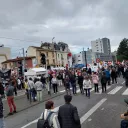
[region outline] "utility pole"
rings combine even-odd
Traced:
[[[25,52],[24,48],[22,48],[23,52],[23,70],[24,80],[25,78],[25,64],[26,66],[25,59]]]
[[[84,57],[85,57],[85,61],[86,71],[87,69],[87,63],[86,52],[83,47]]]

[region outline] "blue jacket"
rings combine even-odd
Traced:
[[[107,70],[105,70],[106,76],[108,79],[110,76],[110,72]]]

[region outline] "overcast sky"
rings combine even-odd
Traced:
[[[61,41],[68,43],[72,51],[76,53],[83,49],[81,48],[84,47],[85,48],[90,47],[90,41],[100,38],[107,37],[110,39],[112,47],[112,51],[116,50],[121,40],[128,35],[128,0],[0,0],[0,37],[13,38],[17,39],[26,40],[26,41],[11,40],[2,38],[0,38],[0,44],[4,44],[6,46],[10,46],[12,49],[12,56],[19,54],[19,49],[23,47],[27,48],[27,47],[31,45],[40,46],[40,42],[43,41],[43,42],[47,41],[51,42],[53,36],[56,42]]]

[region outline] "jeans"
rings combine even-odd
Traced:
[[[13,96],[9,96],[8,98],[7,96],[8,107],[9,105],[10,113],[12,113],[14,109],[15,112],[16,110],[16,106],[14,102],[14,97]],[[13,109],[12,107],[13,105]]]
[[[99,92],[98,83],[93,85],[95,86],[95,92]]]
[[[90,97],[90,89],[84,89],[86,93],[86,96],[89,97]]]
[[[72,88],[73,94],[77,94],[76,93],[77,88],[76,90],[76,84],[74,83],[70,84],[72,85]]]
[[[0,128],[5,128],[5,125],[4,118],[0,118]]]
[[[42,101],[42,90],[37,90],[37,99],[38,101]]]
[[[81,84],[79,85],[81,93],[82,94],[84,94],[83,88],[83,84]]]
[[[121,123],[121,128],[128,128],[128,120],[122,120]]]
[[[106,83],[102,83],[102,92],[106,92]]]
[[[57,93],[58,91],[58,86],[57,88],[58,85],[57,84],[53,84],[53,89],[54,93]]]
[[[116,77],[112,77],[112,84],[114,84],[114,79],[117,84],[117,78]]]

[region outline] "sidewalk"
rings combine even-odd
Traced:
[[[57,94],[53,94],[53,90],[51,88],[51,96],[49,95],[48,94],[47,90],[45,90],[44,89],[43,94],[42,98],[43,96],[43,101],[40,102],[36,101],[38,102],[33,102],[29,103],[31,102],[28,100],[27,101],[27,96],[26,95],[22,95],[17,97],[15,97],[15,103],[17,108],[17,112],[19,112],[29,108],[38,104],[42,102],[46,101],[50,99],[61,95],[64,94],[64,87],[62,86],[58,88],[58,93]],[[4,109],[4,114],[5,118],[9,116],[7,115],[9,112],[9,108],[7,102],[7,100],[5,100],[3,101]]]

